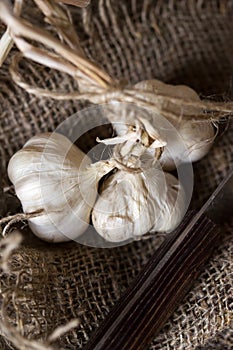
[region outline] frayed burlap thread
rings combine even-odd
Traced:
[[[190,85],[203,97],[208,97],[218,101],[232,101],[233,93],[231,82],[233,67],[233,49],[231,44],[233,28],[232,18],[233,10],[232,1],[173,1],[131,0],[127,2],[105,1],[93,1],[90,7],[85,9],[73,9],[74,22],[87,55],[105,68],[110,75],[118,79],[125,79],[132,84],[144,79],[157,78],[169,83]],[[59,349],[81,349],[115,303],[161,242],[159,237],[112,249],[95,249],[71,243],[53,245],[42,242],[31,234],[27,227],[21,228],[24,240],[19,248],[14,251],[9,262],[11,274],[1,273],[1,283],[0,294],[1,300],[6,290],[12,296],[6,310],[10,324],[18,328],[24,337],[37,341],[45,341],[56,327],[64,325],[76,317],[80,320],[79,326],[61,336],[54,345]],[[222,243],[218,247],[193,288],[188,294],[151,345],[150,350],[164,349],[175,350],[206,350],[214,347],[218,349],[229,349],[232,344],[233,276],[233,228],[231,223],[222,227]],[[9,186],[6,169],[9,159],[31,136],[44,131],[53,131],[64,119],[90,105],[86,102],[70,101],[56,101],[31,95],[14,84],[9,74],[10,57],[0,71],[0,147],[4,186]],[[233,128],[231,122],[226,131],[217,138],[211,151],[202,161],[194,165],[195,185],[192,207],[200,207],[233,165]],[[26,61],[21,66],[21,73],[30,84],[52,89],[70,92],[76,90],[75,82],[65,74],[54,72]],[[13,349],[10,341],[3,335],[0,341],[3,349]],[[32,18],[32,7],[27,9]]]

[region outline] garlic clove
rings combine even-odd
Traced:
[[[92,213],[92,221],[95,228],[100,235],[108,241],[115,242],[125,241],[134,238],[138,238],[150,231],[167,232],[173,230],[179,223],[184,215],[185,203],[185,198],[184,191],[176,178],[169,174],[165,174],[160,170],[154,167],[140,173],[130,173],[126,171],[119,170],[104,181],[100,194],[94,206]]]
[[[46,241],[55,242],[59,242],[74,239],[81,235],[85,231],[88,226],[90,218],[90,213],[97,196],[97,185],[99,180],[102,176],[101,167],[92,166],[89,158],[63,135],[54,133],[46,133],[34,137],[27,142],[22,150],[18,151],[10,160],[8,168],[8,174],[10,179],[14,185],[16,193],[22,204],[25,213],[29,213],[40,210],[44,210],[42,214],[29,220],[29,225],[35,235]],[[103,167],[103,173],[109,171]]]

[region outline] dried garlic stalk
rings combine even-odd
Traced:
[[[0,17],[10,29],[12,37],[21,52],[24,56],[42,64],[69,74],[78,81],[80,91],[76,91],[72,93],[50,91],[31,86],[23,80],[19,73],[18,65],[19,57],[12,61],[11,73],[17,84],[31,93],[41,96],[51,97],[57,99],[86,99],[94,103],[122,102],[129,103],[133,103],[141,107],[149,108],[155,113],[161,114],[161,104],[171,103],[176,106],[184,108],[199,108],[200,112],[196,115],[183,114],[183,118],[190,120],[217,120],[222,117],[232,113],[233,107],[233,103],[218,103],[206,101],[196,101],[188,99],[184,96],[175,96],[166,91],[165,94],[157,90],[156,93],[150,89],[141,89],[134,87],[126,87],[126,83],[123,84],[109,76],[106,72],[84,56],[79,44],[76,45],[80,48],[75,50],[68,39],[72,38],[76,35],[71,20],[69,30],[69,36],[62,26],[63,20],[67,21],[67,16],[68,12],[59,4],[52,4],[52,0],[35,0],[37,4],[45,14],[46,18],[58,31],[63,42],[59,41],[43,29],[36,28],[26,21],[14,15],[12,10],[3,2],[0,2]],[[162,110],[164,116],[177,121],[177,115],[173,112]],[[26,40],[32,40],[44,45],[44,50],[31,44]],[[50,7],[50,16],[47,16],[48,7]],[[51,54],[51,50],[55,51],[55,54]],[[55,12],[51,15],[51,9]],[[78,41],[76,37],[73,43]],[[78,1],[74,0],[77,6]],[[43,7],[47,7],[46,11]],[[55,6],[60,6],[59,9]]]
[[[9,26],[12,37],[20,51],[22,51],[24,57],[31,59],[37,62],[70,74],[73,78],[77,79],[80,83],[85,82],[85,84],[89,83],[92,86],[105,88],[113,84],[113,81],[108,74],[103,71],[92,62],[86,58],[83,58],[83,51],[80,55],[80,49],[74,49],[66,45],[55,38],[43,29],[33,27],[28,21],[21,19],[13,14],[12,10],[4,2],[0,2],[0,18]],[[32,40],[45,46],[44,50],[29,43],[28,43],[26,39]],[[41,1],[43,4],[43,11],[45,11],[45,7],[48,6],[49,1],[43,0],[39,1],[41,7]],[[56,20],[54,25],[57,27],[63,24],[58,24],[58,20]],[[60,35],[64,36],[64,30],[60,29]],[[67,42],[67,32],[63,40]],[[54,50],[55,54],[51,53],[50,49]]]

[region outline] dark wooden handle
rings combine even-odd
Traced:
[[[185,218],[179,228],[169,235],[162,245],[149,260],[130,287],[123,295],[110,312],[104,321],[84,348],[84,350],[145,350],[154,336],[155,336],[182,299],[199,273],[201,268],[210,255],[215,244],[218,231],[215,224],[206,217],[203,216],[195,220],[195,212],[190,212]]]

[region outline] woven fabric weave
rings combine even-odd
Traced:
[[[83,46],[88,56],[104,67],[111,76],[121,79],[125,79],[132,84],[144,79],[156,78],[168,83],[188,85],[193,88],[202,96],[221,101],[232,100],[233,49],[232,45],[233,21],[233,1],[175,1],[131,0],[126,2],[113,0],[96,1],[86,9],[73,9],[73,18]],[[69,320],[78,317],[81,323],[78,327],[60,338],[56,345],[58,349],[81,349],[96,328],[107,315],[109,311],[161,242],[161,238],[157,237],[112,249],[97,249],[71,243],[53,245],[42,242],[31,234],[25,227],[23,231],[24,240],[21,246],[13,255],[11,259],[12,274],[1,273],[0,296],[8,295],[7,314],[12,325],[16,326],[21,333],[30,339],[45,340],[57,326],[66,324]],[[149,350],[162,349],[187,350],[232,349],[233,289],[233,223],[222,226],[222,241],[216,250],[192,289],[152,343]],[[51,99],[39,98],[25,92],[14,84],[9,74],[9,59],[0,70],[0,150],[2,174],[5,186],[9,184],[6,171],[7,163],[12,155],[32,136],[43,131],[52,131],[64,120],[88,104],[75,101],[55,101]],[[208,156],[194,166],[195,184],[192,206],[199,208],[233,165],[233,126],[231,122],[225,132],[217,138]],[[64,91],[73,91],[76,87],[72,79],[64,75],[35,65],[27,61],[21,68],[25,79],[31,83],[36,83],[43,87],[58,88]],[[13,349],[8,340],[2,337],[0,343],[3,349]]]

